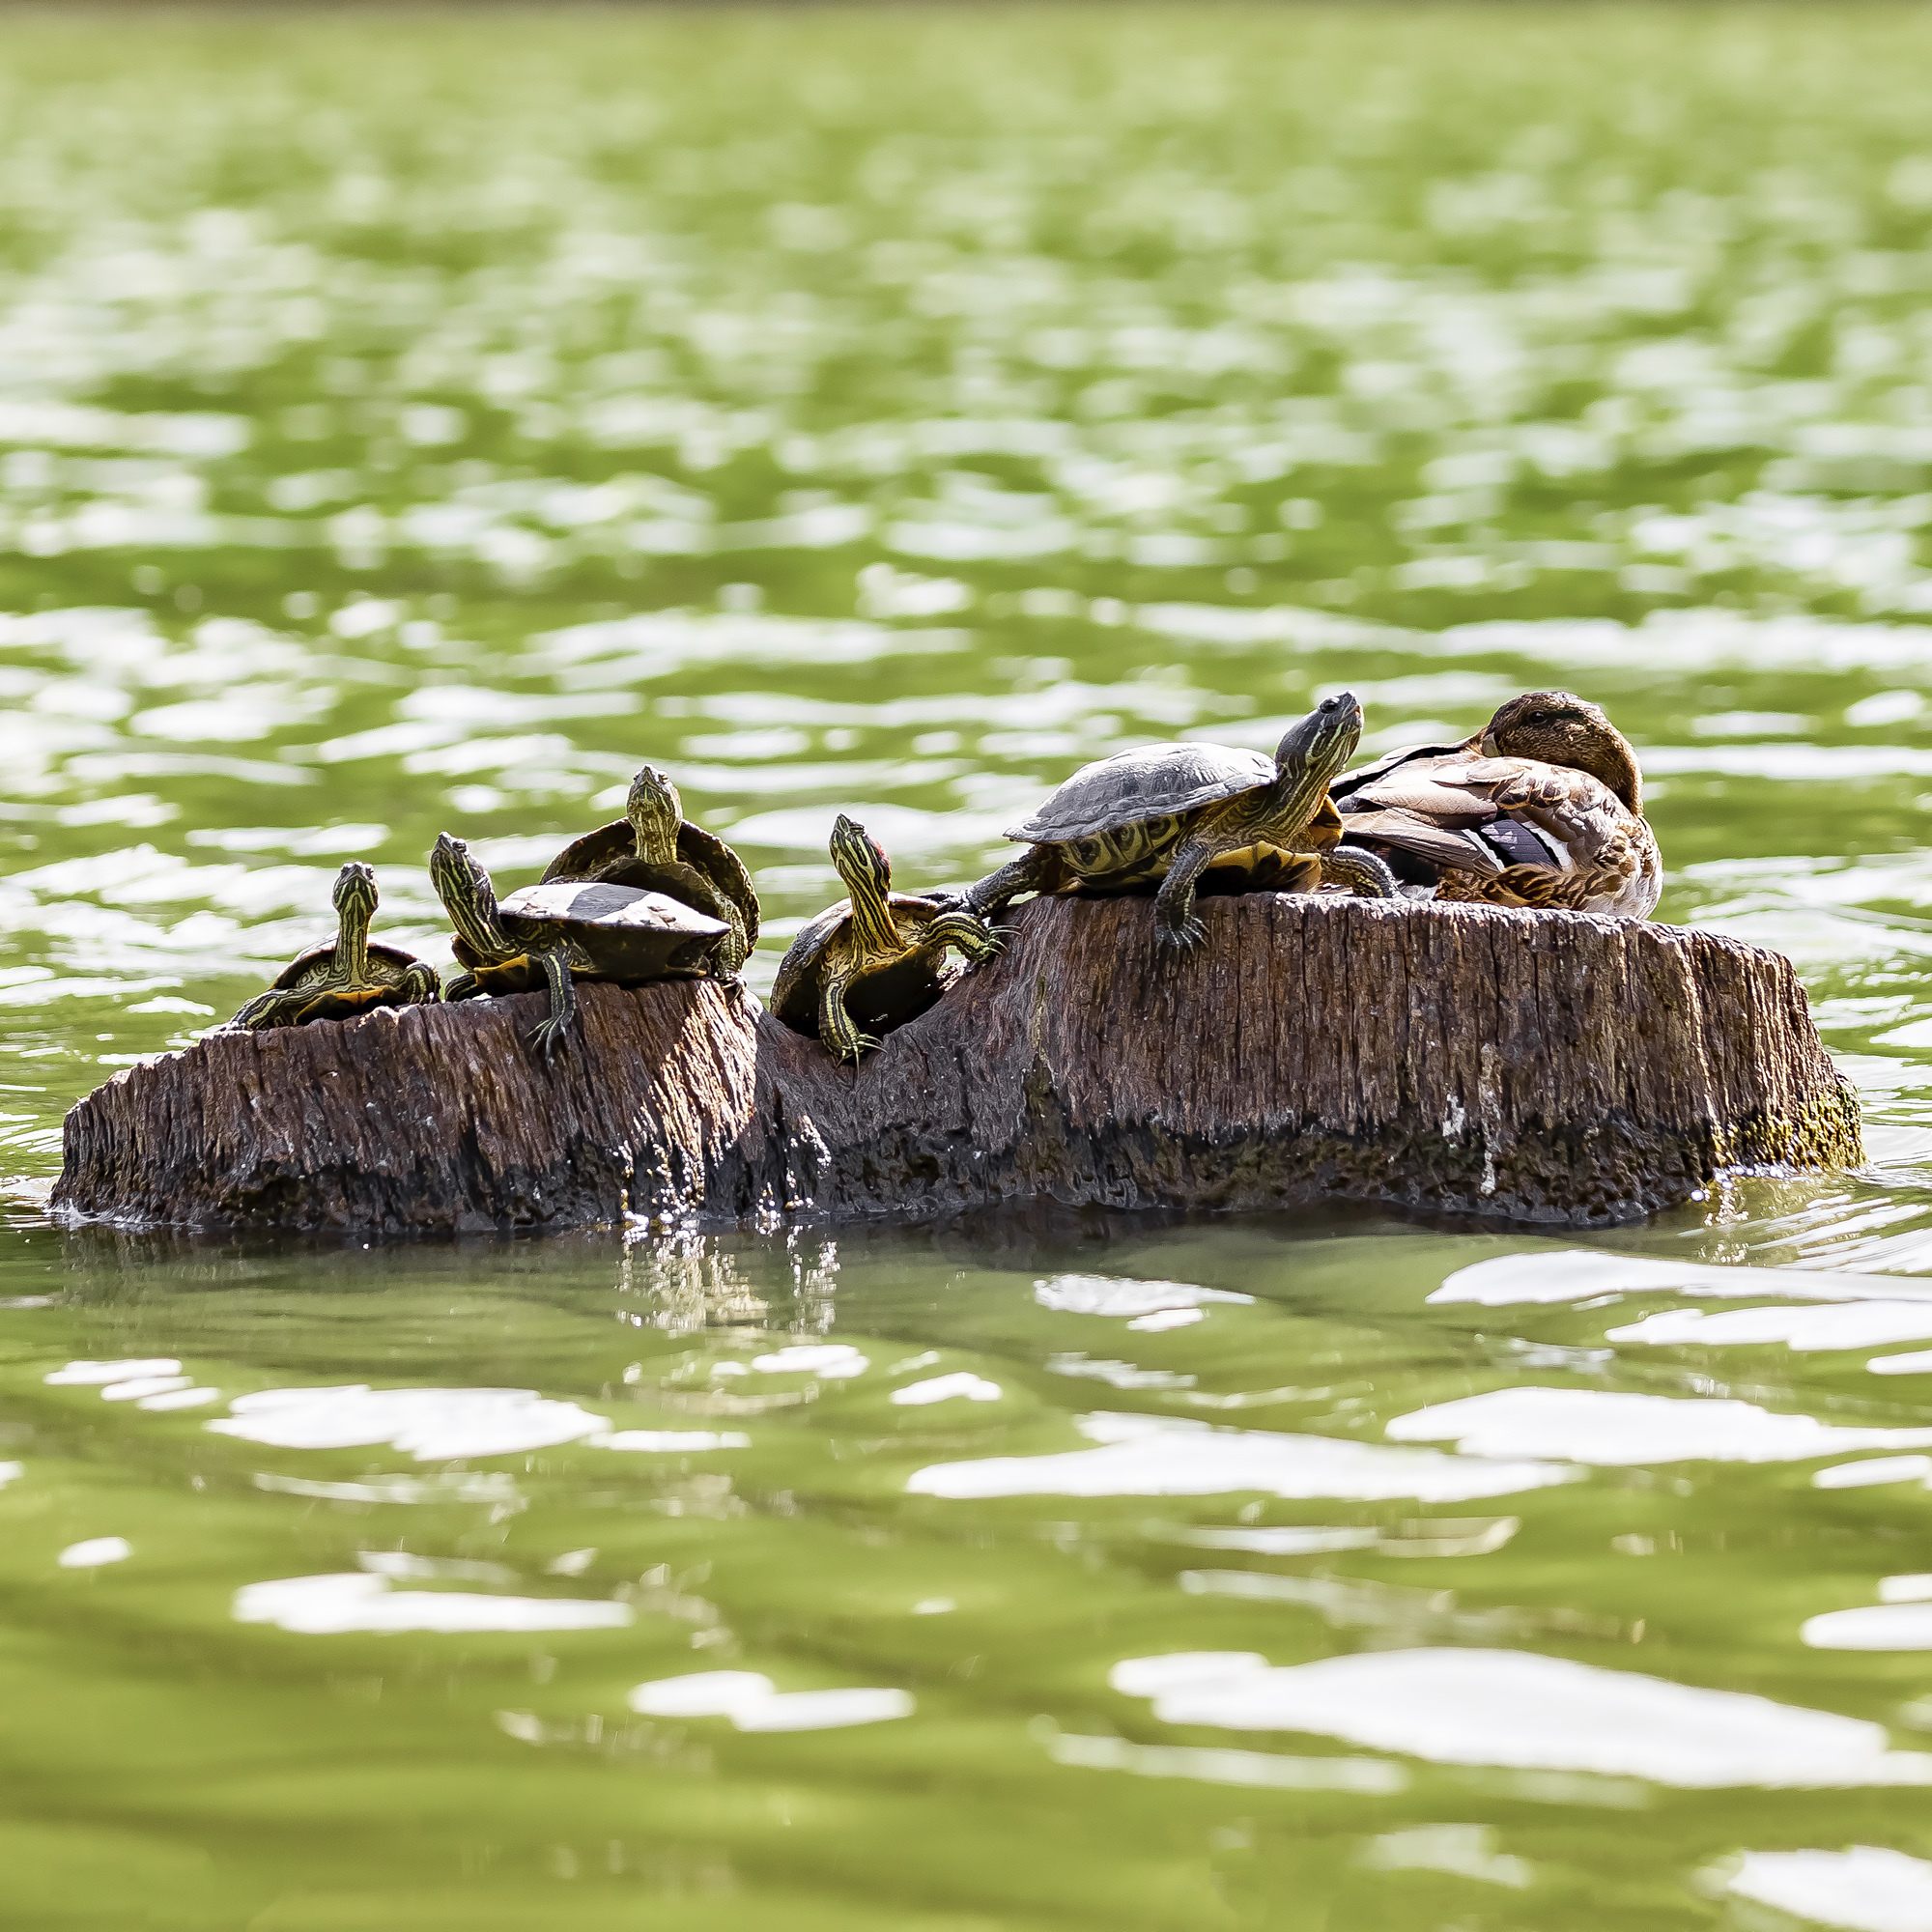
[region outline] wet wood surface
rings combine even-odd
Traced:
[[[292,1030],[224,1035],[114,1076],[69,1114],[56,1214],[137,1226],[403,1235],[571,1228],[650,1217],[722,1226],[891,1213],[944,1214],[1003,1201],[1204,1209],[1266,1209],[1332,1196],[1578,1228],[1629,1220],[1690,1200],[1730,1167],[1841,1167],[1861,1159],[1857,1104],[1824,1054],[1789,961],[1716,934],[1595,916],[1256,894],[1203,902],[1208,941],[1176,967],[1156,954],[1150,900],[1035,900],[1009,916],[1007,949],[852,1069],[774,1019],[749,994],[706,980],[580,988],[582,1034],[548,1065],[524,1039],[545,1009],[542,994],[387,1010]]]

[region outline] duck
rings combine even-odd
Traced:
[[[1387,862],[1406,895],[1649,918],[1661,895],[1663,873],[1657,840],[1643,810],[1641,776],[1634,749],[1600,706],[1567,691],[1534,691],[1503,703],[1483,729],[1459,744],[1406,747],[1333,781],[1330,792],[1350,844],[1364,844]]]

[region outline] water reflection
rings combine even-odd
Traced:
[[[1392,1439],[1411,1441],[1452,1440],[1465,1453],[1490,1456],[1558,1455],[1604,1466],[1692,1461],[1757,1463],[1804,1460],[1861,1447],[1912,1447],[1932,1442],[1932,1429],[1852,1428],[1826,1424],[1808,1415],[1773,1412],[1755,1404],[1720,1398],[1678,1398],[1604,1390],[1519,1386],[1434,1406],[1392,1419],[1386,1427]]]
[[[1370,1652],[1275,1669],[1254,1657],[1184,1656],[1130,1660],[1115,1666],[1109,1681],[1125,1695],[1151,1697],[1154,1716],[1166,1723],[1317,1733],[1450,1764],[1483,1764],[1640,1776],[1672,1786],[1705,1788],[1731,1785],[1818,1787],[1932,1783],[1932,1754],[1890,1751],[1883,1727],[1833,1715],[1524,1652],[1477,1649]]]
[[[1722,1891],[1849,1932],[1900,1932],[1932,1912],[1932,1863],[1897,1852],[1857,1844],[1842,1851],[1762,1852],[1747,1854],[1719,1878]]]
[[[289,1578],[248,1585],[236,1593],[232,1613],[237,1623],[268,1625],[299,1635],[327,1635],[351,1633],[563,1632],[627,1627],[635,1618],[628,1604],[531,1598],[446,1591],[395,1590],[386,1577],[359,1573]]]
[[[887,1689],[852,1689],[780,1692],[770,1678],[753,1671],[700,1672],[640,1685],[628,1693],[629,1708],[642,1715],[679,1717],[727,1717],[736,1730],[753,1732],[835,1729],[911,1717],[917,1705],[905,1691]]]
[[[1082,1496],[1234,1494],[1257,1492],[1284,1498],[1352,1497],[1365,1500],[1405,1497],[1441,1502],[1510,1493],[1573,1480],[1580,1473],[1558,1463],[1446,1456],[1328,1437],[1218,1429],[1198,1421],[1129,1414],[1094,1414],[1077,1418],[1077,1431],[1102,1448],[1029,1458],[1005,1457],[932,1465],[915,1472],[906,1483],[910,1493],[964,1498],[1043,1494]]]

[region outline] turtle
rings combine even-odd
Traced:
[[[1005,836],[1033,849],[968,888],[959,902],[974,915],[989,918],[1025,892],[1113,895],[1159,884],[1155,898],[1156,938],[1163,946],[1184,950],[1199,942],[1205,930],[1193,914],[1197,884],[1209,867],[1248,869],[1277,890],[1311,891],[1325,881],[1340,882],[1361,896],[1394,897],[1396,882],[1386,863],[1371,852],[1340,844],[1342,821],[1327,798],[1327,785],[1359,742],[1363,712],[1353,694],[1346,692],[1324,698],[1284,734],[1273,755],[1202,743],[1174,743],[1133,749],[1089,764],[1065,781],[1027,822]]]
[[[429,859],[432,881],[456,929],[452,950],[466,970],[444,989],[447,1001],[548,988],[551,1011],[528,1037],[548,1058],[563,1040],[575,1015],[574,979],[636,984],[670,978],[702,976],[731,927],[664,895],[599,881],[561,881],[522,888],[499,904],[491,878],[461,838],[441,834]]]
[[[950,984],[945,956],[949,948],[977,963],[996,954],[1003,943],[976,916],[933,899],[891,892],[891,864],[883,848],[858,822],[840,814],[830,838],[831,857],[851,896],[820,913],[796,936],[779,967],[771,994],[771,1009],[787,1027],[824,1040],[838,1058],[855,1061],[883,1035],[932,1008]]]
[[[436,968],[400,948],[369,942],[368,934],[380,897],[373,868],[365,863],[352,862],[341,867],[331,898],[339,918],[337,936],[298,955],[266,991],[243,1005],[227,1025],[240,1030],[262,1030],[346,1018],[377,1007],[437,1003],[440,995]]]
[[[615,884],[662,894],[724,923],[731,929],[715,955],[714,970],[723,978],[734,978],[758,939],[760,908],[751,875],[737,854],[722,839],[683,818],[679,792],[669,777],[646,764],[631,783],[625,815],[571,842],[551,863],[539,883],[579,880]]]

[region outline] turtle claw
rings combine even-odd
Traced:
[[[1206,938],[1206,927],[1199,919],[1191,917],[1178,926],[1172,926],[1156,922],[1155,932],[1156,944],[1170,959],[1179,960]]]
[[[566,1042],[570,1028],[570,1021],[547,1018],[532,1029],[527,1037],[532,1047],[547,1064],[554,1063],[557,1050]]]

